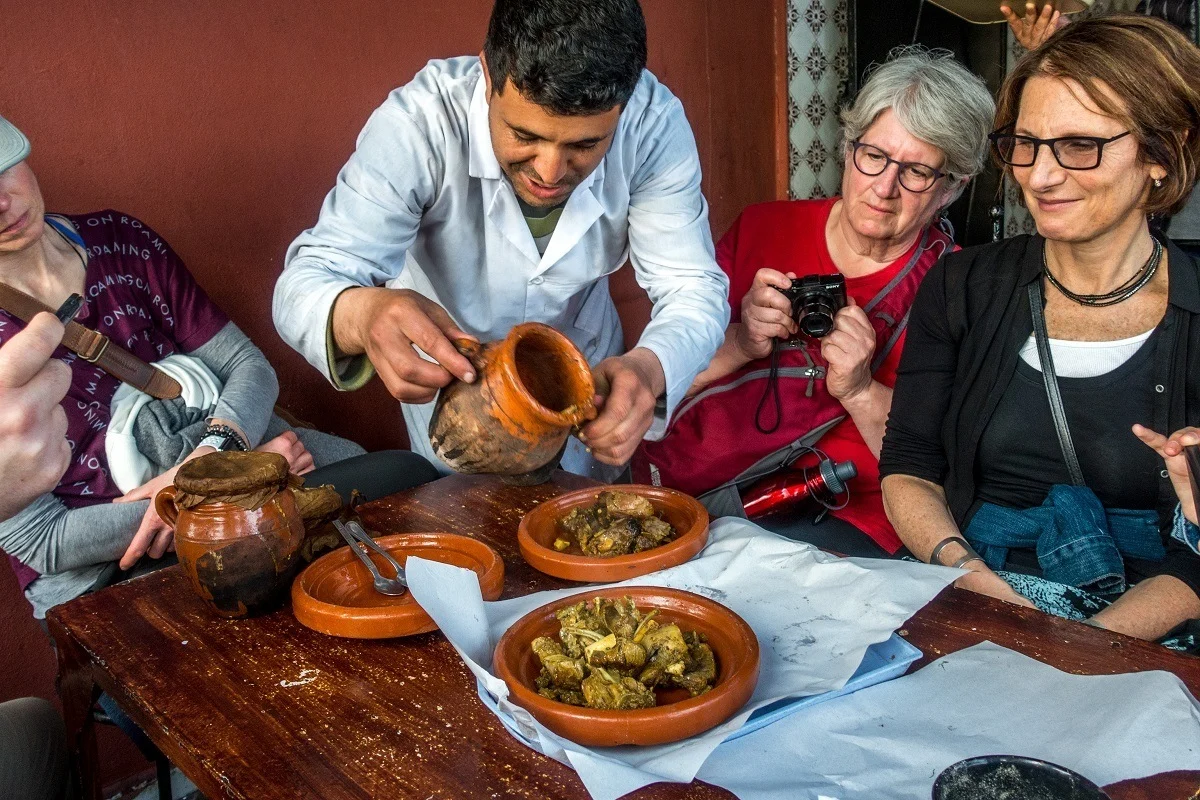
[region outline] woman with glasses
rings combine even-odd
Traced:
[[[1039,233],[952,254],[930,272],[914,305],[881,462],[885,505],[902,541],[919,558],[970,570],[957,585],[1146,639],[1159,639],[1200,614],[1200,563],[1196,509],[1182,448],[1200,443],[1200,307],[1200,266],[1150,227],[1149,217],[1179,209],[1193,188],[1200,162],[1200,51],[1167,23],[1141,16],[1118,15],[1070,24],[1022,59],[1001,90],[992,142],[1004,169],[1018,183]]]
[[[839,198],[766,203],[746,209],[717,246],[717,260],[730,278],[733,321],[714,360],[695,382],[662,441],[644,443],[634,460],[634,479],[676,487],[697,495],[725,486],[727,490],[706,498],[713,509],[742,511],[736,493],[781,464],[792,467],[774,479],[799,482],[816,456],[799,445],[815,445],[837,462],[853,461],[859,474],[849,484],[849,501],[817,526],[808,507],[764,521],[770,528],[845,553],[885,556],[902,546],[883,511],[876,469],[908,310],[923,275],[954,243],[938,218],[983,165],[994,104],[984,84],[946,53],[912,48],[897,52],[870,75],[853,105],[842,112],[844,162]],[[831,275],[844,280],[845,306],[832,315],[832,329],[818,338],[800,332],[799,319],[813,303],[793,303],[786,294],[794,279],[808,276],[827,284]]]

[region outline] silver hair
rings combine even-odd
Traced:
[[[900,123],[909,133],[941,150],[946,159],[942,169],[954,178],[971,178],[983,169],[987,152],[987,136],[994,120],[995,104],[983,81],[954,59],[953,54],[946,50],[932,50],[919,46],[907,46],[893,49],[884,63],[874,67],[852,105],[841,111],[843,151],[849,141],[859,139],[882,112],[890,108]],[[953,197],[961,193],[962,184]]]

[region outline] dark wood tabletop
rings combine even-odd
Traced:
[[[90,706],[99,690],[107,691],[162,750],[209,798],[354,800],[402,798],[584,798],[587,792],[572,770],[519,744],[477,697],[475,679],[439,632],[383,642],[325,637],[298,624],[288,608],[250,620],[219,620],[195,597],[180,568],[172,567],[53,608],[48,620],[60,654],[60,684],[69,734],[81,758],[86,797],[99,797]],[[1082,674],[1104,674],[1156,669],[1170,670],[1200,696],[1200,659],[1175,654],[1161,647],[950,588],[910,620],[900,632],[930,660],[988,639],[1067,671]],[[559,472],[548,485],[515,488],[490,477],[453,476],[372,503],[361,509],[367,527],[380,532],[451,531],[491,544],[506,562],[504,598],[575,585],[536,572],[519,557],[515,531],[523,514],[546,499],[592,482]],[[1200,784],[1195,773],[1122,784],[1120,797],[1192,798]],[[655,784],[635,793],[635,798],[729,798],[730,792],[695,781],[691,785]]]

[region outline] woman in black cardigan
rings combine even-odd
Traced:
[[[1157,639],[1200,615],[1200,530],[1181,447],[1200,443],[1200,344],[1200,267],[1178,248],[1150,233],[1147,216],[1181,208],[1193,188],[1200,160],[1199,50],[1168,24],[1131,14],[1070,24],[1022,60],[1002,87],[993,142],[1005,169],[1019,185],[1040,233],[948,255],[928,274],[914,305],[881,459],[885,506],[905,546],[922,559],[970,569],[957,585],[1022,605],[1034,605],[1141,638]],[[1035,317],[1042,317],[1042,336],[1035,336]]]

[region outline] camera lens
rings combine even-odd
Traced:
[[[833,317],[836,312],[832,299],[826,294],[817,294],[806,298],[797,316],[797,323],[801,331],[814,338],[820,338],[826,336],[833,330],[834,324]]]

